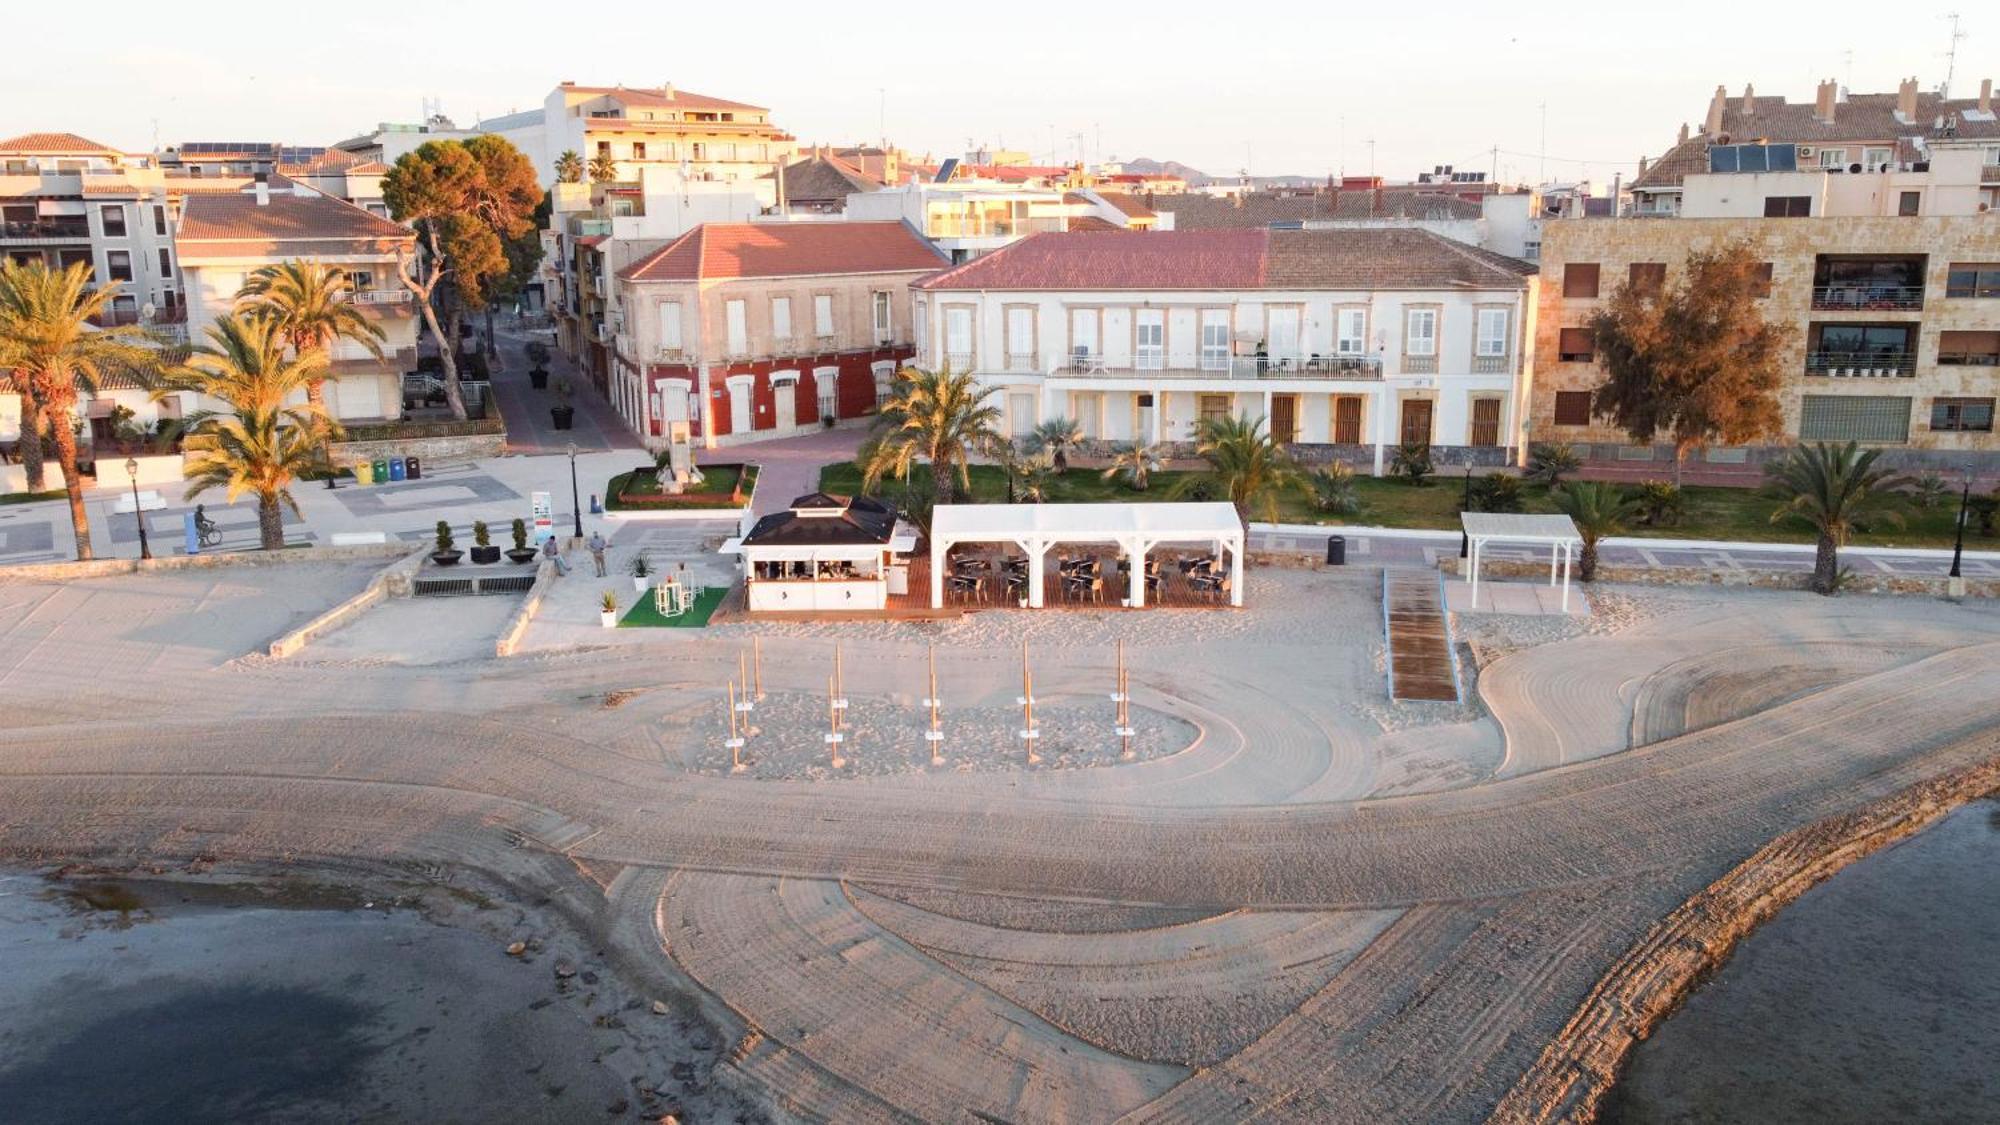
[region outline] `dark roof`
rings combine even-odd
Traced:
[[[1419,228],[1369,228],[1079,232],[1035,235],[915,284],[921,289],[1054,290],[1232,290],[1521,289],[1534,265],[1464,244]]]
[[[1697,136],[1677,144],[1656,160],[1650,163],[1644,173],[1635,178],[1631,185],[1632,189],[1640,191],[1680,185],[1686,175],[1708,171],[1707,139]]]
[[[1443,192],[1387,189],[1380,192],[1364,190],[1285,194],[1253,193],[1243,196],[1241,206],[1234,200],[1200,194],[1157,194],[1146,199],[1154,211],[1173,213],[1175,229],[1225,229],[1297,224],[1315,220],[1390,219],[1438,221],[1476,219],[1482,216],[1481,203]]]
[[[868,496],[848,498],[815,492],[794,501],[791,509],[762,517],[743,540],[744,546],[772,546],[805,547],[886,544],[893,534],[897,520],[897,511]]]
[[[787,201],[808,201],[827,200],[844,202],[849,193],[877,190],[882,184],[845,161],[835,157],[814,156],[788,164],[784,167],[784,188]],[[768,173],[763,178],[770,179],[774,176]]]
[[[1894,93],[1854,94],[1835,104],[1830,122],[1820,120],[1814,102],[1790,103],[1782,96],[1752,97],[1752,112],[1745,112],[1742,96],[1725,97],[1719,132],[1738,144],[1762,140],[1776,143],[1889,141],[1906,136],[1937,136],[1934,126],[1939,117],[1958,117],[1958,136],[1967,138],[2000,137],[2000,123],[1991,115],[1979,115],[1976,98],[1940,99],[1935,92],[1919,91],[1915,94],[1915,112],[1907,123],[1897,118],[1898,95]]]
[[[269,186],[266,204],[259,205],[253,191],[188,196],[177,236],[181,242],[240,240],[404,240],[414,238],[410,229],[349,203],[313,190],[294,191],[290,182],[275,178]]]
[[[882,273],[935,270],[947,261],[920,233],[901,221],[702,224],[620,272],[620,278],[635,281],[663,281]]]

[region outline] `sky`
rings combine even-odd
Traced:
[[[1848,2],[1687,3],[1659,6],[1469,3],[1343,5],[1246,0],[1131,4],[727,3],[681,0],[611,7],[446,0],[314,8],[235,0],[98,0],[86,18],[65,4],[32,4],[6,18],[16,49],[0,72],[0,134],[68,130],[131,151],[192,140],[327,144],[389,121],[420,121],[428,99],[461,124],[538,104],[558,81],[676,87],[771,107],[774,121],[806,143],[888,139],[914,153],[959,155],[969,142],[1029,150],[1038,159],[1176,159],[1212,174],[1380,175],[1401,180],[1443,163],[1515,181],[1592,179],[1601,184],[1670,146],[1681,122],[1698,125],[1715,85],[1810,101],[1818,79],[1833,77],[1857,92],[1891,91],[1907,75],[1931,90],[1944,80],[1952,29],[1945,7]],[[1953,96],[1974,96],[1981,76],[2000,79],[2000,11],[1971,4],[1956,62]]]

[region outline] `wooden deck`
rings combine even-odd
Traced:
[[[1448,619],[1441,597],[1438,576],[1430,571],[1391,567],[1384,570],[1384,603],[1391,698],[1396,700],[1461,701]]]

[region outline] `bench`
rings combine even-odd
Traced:
[[[388,542],[387,533],[379,531],[351,531],[349,532],[333,532],[330,536],[330,545],[335,547],[383,544]]]
[[[146,490],[138,493],[138,501],[142,510],[149,511],[165,509],[167,503],[158,491]],[[130,490],[119,494],[112,509],[115,514],[132,514],[134,510],[134,497]]]

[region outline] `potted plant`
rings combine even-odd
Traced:
[[[555,430],[571,430],[574,414],[574,407],[570,404],[569,399],[572,388],[570,379],[564,378],[558,380],[556,386],[556,402],[550,409]]]
[[[429,556],[437,566],[452,566],[458,564],[464,553],[455,549],[451,528],[447,521],[439,520],[436,525],[435,536],[436,550]]]
[[[607,590],[601,596],[601,604],[600,620],[603,628],[616,628],[618,605],[615,592]]]
[[[474,521],[473,530],[475,545],[471,552],[471,559],[474,564],[489,565],[498,562],[501,553],[500,548],[491,544],[488,526],[484,521]]]
[[[539,552],[527,546],[527,528],[525,520],[517,518],[512,521],[511,532],[513,547],[505,552],[510,562],[519,565],[531,563],[537,559]]]
[[[649,586],[652,573],[649,561],[643,553],[634,557],[630,565],[630,571],[633,581],[635,592],[643,594]]]
[[[549,374],[546,367],[550,354],[547,347],[538,340],[527,342],[524,350],[527,358],[531,365],[530,376],[532,389],[542,390],[547,388]]]

